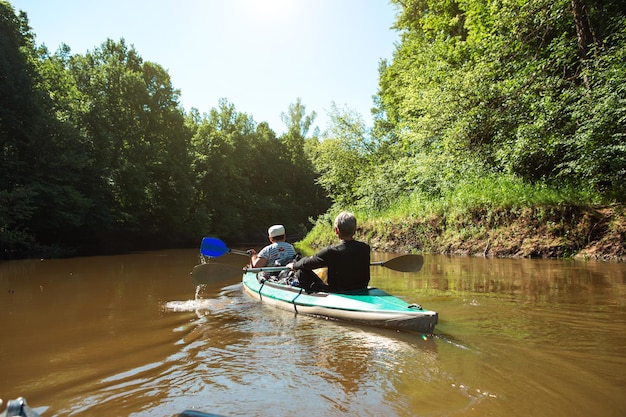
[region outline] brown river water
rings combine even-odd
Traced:
[[[175,416],[187,409],[227,416],[546,416],[626,416],[626,264],[576,261],[491,259],[460,257],[426,256],[423,270],[412,274],[396,272],[373,265],[371,284],[440,314],[434,336],[405,333],[302,316],[265,306],[242,295],[239,279],[196,289],[188,275],[198,260],[198,249],[57,260],[29,260],[0,262],[0,398],[7,400],[22,396],[41,416]],[[247,258],[226,254],[219,261],[242,267]],[[385,260],[397,255],[375,253],[372,260]]]

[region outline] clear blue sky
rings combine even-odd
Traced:
[[[257,123],[265,121],[279,134],[285,130],[280,115],[300,97],[308,113],[314,111],[318,114],[315,125],[323,131],[328,121],[326,114],[332,102],[355,110],[362,115],[367,126],[372,126],[370,110],[373,104],[372,97],[378,90],[378,62],[384,58],[390,60],[399,37],[390,27],[395,21],[396,9],[385,0],[116,0],[100,1],[78,0],[9,0],[15,9],[26,11],[38,45],[45,44],[52,53],[64,42],[75,53],[82,54],[99,46],[108,38],[118,41],[122,38],[136,49],[144,60],[158,63],[170,73],[173,86],[181,91],[180,101],[186,111],[195,106],[202,114],[218,106],[218,100],[225,97],[238,111],[251,115]]]

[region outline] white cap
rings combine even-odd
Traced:
[[[273,225],[268,229],[268,233],[269,237],[275,237],[285,235],[285,229],[283,225]]]

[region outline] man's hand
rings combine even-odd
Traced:
[[[247,253],[250,257],[254,257],[252,256],[256,255],[256,251],[254,249],[250,249],[246,251],[246,255]]]
[[[293,271],[294,269],[294,264],[295,263],[291,262],[286,265],[286,266],[288,269]]]

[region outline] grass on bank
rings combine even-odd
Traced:
[[[557,236],[548,243],[536,243],[557,246],[561,243],[567,247],[557,253],[567,257],[579,244],[565,241],[559,237],[569,234],[568,239],[576,239],[568,229],[577,228],[578,215],[582,210],[608,203],[593,191],[565,186],[559,187],[544,183],[528,184],[513,176],[507,175],[498,176],[492,175],[460,182],[455,188],[443,191],[439,197],[416,193],[399,199],[384,211],[376,211],[361,207],[334,207],[327,213],[317,219],[313,229],[297,246],[305,254],[317,248],[337,242],[332,230],[333,219],[342,209],[354,211],[359,224],[358,238],[370,242],[378,250],[405,250],[412,247],[427,252],[440,252],[457,248],[459,252],[468,253],[472,252],[469,241],[482,242],[494,239],[507,240],[506,233],[523,233],[529,235],[538,230],[539,225],[547,225],[541,232]],[[494,230],[510,228],[496,236]],[[514,251],[520,248],[510,248]]]

